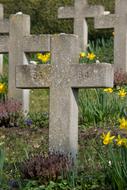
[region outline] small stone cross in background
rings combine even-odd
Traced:
[[[74,34],[78,35],[79,37],[81,51],[85,51],[87,47],[88,41],[88,28],[86,18],[93,18],[99,15],[100,15],[104,14],[104,10],[103,6],[92,6],[88,5],[87,0],[75,0],[74,3],[74,7],[60,7],[58,10],[58,18],[69,18],[67,19],[73,18],[74,20]]]
[[[50,50],[49,43],[49,37],[44,35],[37,35],[39,36],[34,35],[30,35],[30,17],[29,15],[25,15],[21,13],[18,14],[12,15],[11,14],[10,20],[9,47],[9,80],[11,84],[9,86],[10,97],[14,97],[20,99],[23,105],[23,111],[27,113],[28,113],[29,109],[29,94],[28,90],[24,90],[24,91],[17,89],[16,90],[15,79],[15,67],[18,63],[19,65],[26,64],[24,65],[28,64],[27,58],[26,57],[26,53],[34,53],[39,52],[46,51],[46,52]],[[15,91],[19,90],[18,91],[18,92]],[[16,94],[13,93],[16,92]],[[13,84],[12,82],[13,80]]]
[[[26,57],[26,53],[30,53],[31,52],[33,53],[40,52],[44,51],[45,52],[49,51],[50,49],[49,45],[50,39],[48,35],[37,35],[39,36],[34,35],[30,35],[30,17],[29,15],[19,14],[13,14],[15,15],[11,15],[9,21],[5,22],[4,20],[0,21],[0,33],[2,30],[2,33],[8,32],[10,36],[0,36],[0,53],[9,53],[9,67],[8,92],[8,96],[9,98],[13,98],[21,101],[23,107],[23,111],[24,113],[28,113],[29,109],[29,90],[24,90],[18,89],[16,88],[15,79],[15,66],[17,65],[28,64],[27,58]]]
[[[127,0],[116,0],[115,3],[115,14],[111,14],[107,15],[99,16],[95,18],[95,28],[97,29],[101,29],[114,28],[114,65],[115,71],[123,70],[121,71],[126,72],[127,72]]]

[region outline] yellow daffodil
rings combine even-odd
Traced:
[[[105,87],[104,92],[112,93],[113,92],[113,88],[106,88]]]
[[[127,139],[125,138],[121,138],[121,136],[119,134],[118,137],[116,140],[116,142],[118,146],[123,146],[127,147]]]
[[[103,139],[103,143],[104,145],[108,145],[108,144],[112,143],[112,142],[115,137],[116,136],[111,136],[111,132],[110,131],[106,134],[103,133],[101,137]]]
[[[86,57],[86,53],[85,52],[81,52],[80,54],[80,58],[82,58]]]
[[[4,83],[0,83],[0,93],[5,93],[6,89],[6,85]]]
[[[47,57],[50,59],[51,54],[50,53],[46,53]]]
[[[124,118],[120,119],[119,118],[120,127],[119,125],[120,129],[127,129],[127,120]]]
[[[48,62],[50,59],[50,53],[43,54],[39,53],[37,54],[37,58],[43,62],[44,63]]]
[[[127,93],[126,93],[124,89],[120,89],[118,95],[121,97],[125,97]]]
[[[39,53],[38,52],[37,57],[40,61],[42,56],[42,55],[43,54]]]
[[[94,53],[88,53],[87,58],[90,60],[94,60],[96,56]]]

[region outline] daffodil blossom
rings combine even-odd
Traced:
[[[94,53],[88,53],[87,58],[90,60],[94,60],[96,56]]]
[[[125,97],[127,93],[126,93],[124,89],[120,89],[118,95],[121,97]]]
[[[106,88],[105,87],[104,92],[111,93],[113,92],[113,88]]]
[[[127,147],[127,139],[125,138],[121,138],[121,136],[119,134],[118,137],[116,140],[116,142],[118,146],[123,146]]]
[[[44,54],[38,53],[37,56],[37,58],[43,62],[44,63],[48,62],[50,59],[50,53]]]
[[[86,57],[86,53],[85,52],[81,52],[80,54],[80,58],[82,58]]]
[[[6,87],[4,83],[0,83],[0,93],[5,93],[6,89]]]
[[[122,129],[127,129],[127,120],[124,118],[120,119],[119,120],[120,125],[119,128]]]
[[[110,131],[106,134],[103,133],[101,137],[103,140],[103,144],[106,145],[111,144],[113,140],[115,137],[116,136],[111,136],[111,132]]]

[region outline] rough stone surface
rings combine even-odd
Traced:
[[[73,18],[74,20],[74,34],[78,35],[79,37],[81,51],[86,50],[88,39],[88,28],[87,23],[85,18],[93,18],[104,13],[104,9],[103,6],[92,6],[88,5],[87,0],[75,0],[74,3],[74,7],[60,7],[58,10],[58,18]]]
[[[51,36],[51,58],[52,64],[42,65],[32,65],[24,66],[26,65],[16,67],[16,86],[19,88],[50,88],[50,106],[49,137],[49,150],[52,151],[70,152],[74,158],[77,153],[78,141],[78,109],[77,102],[78,90],[79,88],[94,87],[113,87],[113,67],[109,64],[94,64],[90,65],[84,64],[79,64],[79,44],[78,36],[74,35],[61,34]]]
[[[0,4],[0,20],[2,20],[4,16],[4,9],[2,4]]]
[[[4,20],[4,9],[2,4],[0,4],[0,33],[4,33],[4,34],[9,32],[9,25],[8,20]],[[4,55],[0,54],[0,74],[3,74],[3,56]],[[1,48],[1,44],[0,42],[0,46]]]
[[[4,74],[3,73],[3,56],[4,55],[0,54],[0,75]]]
[[[4,74],[3,73],[3,56],[4,55],[0,54],[0,75]],[[1,3],[0,5],[0,18],[2,21],[3,17],[3,7]]]
[[[2,20],[0,20],[0,33],[9,33],[9,21],[6,19]]]
[[[23,110],[24,112],[28,112],[29,108],[29,99],[28,94],[26,98],[24,94],[25,93],[27,95],[29,90],[25,91],[27,90],[16,89],[15,78],[15,66],[18,65],[27,64],[26,61],[24,52],[23,47],[23,42],[24,36],[30,35],[30,17],[27,15],[23,15],[23,14],[21,15],[11,15],[10,20],[9,40],[9,80],[8,95],[10,98],[14,98],[21,101],[23,106]]]
[[[114,15],[112,14],[95,18],[95,28],[99,29],[108,28],[114,28],[114,34],[115,32],[114,39],[114,69],[117,70],[121,70],[121,69],[125,72],[127,72],[127,0],[116,0],[115,4],[115,13]]]
[[[42,50],[44,51],[48,51],[46,52],[50,51],[50,35],[37,35],[39,36],[35,35],[31,35],[29,36],[25,36],[24,39],[23,48],[24,46],[24,52],[41,52]]]
[[[104,29],[110,28],[114,28],[117,23],[118,23],[118,19],[116,15],[114,14],[108,14],[110,15],[105,15],[99,16],[95,18],[94,27],[97,29],[103,28]]]
[[[0,53],[8,53],[9,51],[9,37],[7,36],[0,36]]]
[[[94,64],[73,64],[73,63],[70,65],[60,65],[58,66],[54,64],[40,65],[28,65],[26,68],[26,65],[22,66],[18,66],[16,70],[18,77],[16,80],[16,86],[22,88],[48,88],[54,85],[55,85],[56,89],[59,86],[66,86],[69,88],[82,88],[87,87],[85,88],[100,87],[108,87],[111,85],[112,77],[112,65],[104,63]]]

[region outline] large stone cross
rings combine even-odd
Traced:
[[[8,95],[10,98],[14,98],[21,101],[23,106],[23,111],[29,112],[29,90],[26,90],[16,89],[15,78],[15,66],[17,65],[28,64],[26,56],[26,53],[33,52],[50,51],[49,42],[50,39],[48,35],[37,35],[39,36],[34,35],[30,35],[30,17],[29,15],[25,15],[20,13],[20,14],[11,15],[10,18],[8,25],[9,36],[6,36],[0,37],[0,53],[9,53],[9,80]],[[0,27],[1,29],[1,24]]]
[[[51,36],[51,58],[52,64],[34,65],[29,65],[17,66],[16,71],[16,86],[23,89],[44,88],[49,88],[50,92],[49,125],[49,151],[58,151],[62,152],[71,153],[74,158],[77,153],[78,137],[78,112],[77,97],[79,88],[108,87],[113,87],[113,70],[111,64],[79,64],[79,43],[78,36],[71,34],[60,34]]]
[[[85,51],[87,46],[88,40],[88,29],[87,22],[85,18],[91,18],[95,17],[104,13],[104,9],[103,6],[92,6],[88,5],[87,0],[75,0],[74,3],[74,7],[60,7],[58,10],[58,18],[73,18],[74,20],[74,34],[78,35],[79,37],[81,51]]]
[[[125,72],[127,72],[127,0],[116,0],[115,3],[115,14],[112,14],[100,16],[96,18],[95,19],[95,28],[97,29],[101,29],[114,28],[114,66],[116,71],[121,69]]]

